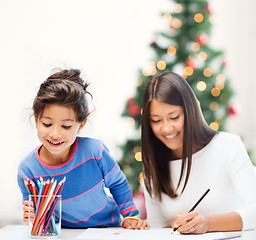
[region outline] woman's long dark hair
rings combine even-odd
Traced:
[[[178,197],[177,191],[180,186],[182,178],[185,177],[185,181],[181,193],[183,192],[187,184],[189,178],[192,162],[193,149],[200,149],[209,143],[213,137],[217,132],[210,128],[207,124],[203,116],[197,99],[188,83],[180,75],[170,72],[165,72],[156,76],[149,82],[145,91],[143,103],[142,126],[142,135],[141,139],[142,151],[142,158],[145,186],[151,197],[153,195],[161,201],[161,193],[165,193],[172,198]],[[182,165],[178,185],[174,186],[171,174],[170,164],[169,164],[172,159],[172,150],[167,147],[159,140],[155,136],[150,125],[150,104],[153,98],[154,99],[168,104],[182,107],[184,111],[183,147],[182,154]]]

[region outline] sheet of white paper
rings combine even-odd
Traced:
[[[158,228],[147,230],[128,230],[120,228],[106,228],[102,229],[96,228],[95,228],[86,229],[85,231],[75,238],[78,240],[78,239],[87,240],[123,240],[139,240],[143,239],[152,240],[160,239],[162,240],[166,239],[171,240],[187,240],[185,239],[194,240],[212,240],[216,238],[221,238],[225,235],[221,232],[215,233],[211,233],[196,235],[182,235],[177,232],[171,234],[171,230],[169,229],[156,229]]]

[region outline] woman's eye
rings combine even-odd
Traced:
[[[152,123],[156,123],[160,122],[160,120],[151,120]]]
[[[171,120],[176,120],[180,117],[178,116],[171,118]]]
[[[50,124],[43,123],[44,126],[46,127],[50,127],[52,125]]]
[[[70,129],[72,127],[70,126],[61,126],[65,129]]]

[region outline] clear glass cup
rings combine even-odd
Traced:
[[[35,213],[29,208],[29,236],[32,238],[56,238],[60,236],[61,228],[61,220],[62,196],[60,195],[29,195],[29,207],[33,202]]]

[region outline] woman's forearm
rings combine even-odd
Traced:
[[[243,224],[241,216],[236,212],[229,212],[231,213],[219,214],[215,215],[211,215],[205,216],[208,222],[208,228],[207,232],[222,231],[241,231],[243,227]]]

